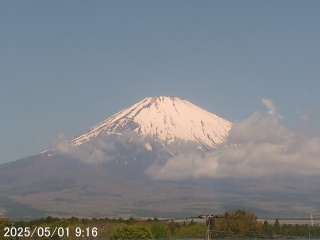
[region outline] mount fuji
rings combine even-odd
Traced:
[[[232,125],[229,121],[198,107],[190,102],[176,97],[158,96],[160,97],[148,97],[108,118],[72,140],[59,141],[54,147],[39,154],[5,164],[0,165],[0,216],[2,211],[5,216],[20,218],[46,214],[67,216],[71,215],[94,216],[104,214],[115,216],[132,215],[144,215],[153,213],[158,216],[174,213],[181,217],[182,208],[174,208],[172,203],[186,193],[185,200],[179,200],[184,208],[192,202],[188,196],[192,195],[207,196],[204,186],[191,186],[192,191],[185,192],[184,187],[179,182],[168,182],[164,184],[147,176],[146,169],[159,160],[162,164],[177,153],[177,148],[182,146],[195,147],[198,153],[210,151],[215,151],[219,144],[224,142]],[[159,201],[163,202],[155,208],[153,203]],[[105,213],[101,213],[101,209],[106,209]],[[176,187],[175,194],[171,191]]]
[[[230,122],[216,115],[206,111],[200,108],[188,101],[175,97],[169,97],[162,96],[158,97],[148,97],[126,109],[119,112],[102,122],[94,126],[87,132],[79,136],[72,140],[73,145],[78,146],[97,137],[105,135],[120,135],[126,131],[138,133],[141,137],[149,136],[153,139],[166,145],[177,141],[184,142],[191,141],[196,142],[205,149],[214,150],[218,144],[224,141],[232,125]]]

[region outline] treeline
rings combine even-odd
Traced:
[[[312,226],[309,224],[303,224],[305,225],[299,224],[284,224],[280,225],[279,221],[276,219],[273,224],[266,221],[264,221],[263,226],[263,233],[268,237],[270,236],[275,238],[283,236],[288,237],[309,237],[314,239],[315,238],[320,238],[320,227],[318,226]]]
[[[184,221],[162,221],[156,218],[144,220],[136,218],[124,219],[95,218],[91,219],[87,218],[79,218],[75,217],[67,218],[46,217],[28,222],[12,222],[7,219],[0,219],[0,226],[1,234],[0,239],[30,239],[30,237],[23,237],[13,236],[16,232],[12,231],[8,237],[4,237],[5,230],[12,229],[27,229],[31,232],[35,229],[42,230],[33,235],[32,239],[131,239],[158,239],[193,238],[204,239],[209,232],[213,239],[220,238],[258,238],[265,239],[276,238],[305,237],[320,238],[320,227],[305,225],[280,224],[278,220],[271,222],[266,221],[263,223],[259,221],[253,212],[238,210],[228,211],[223,214],[208,218],[207,221],[198,222],[188,219]],[[45,236],[44,232],[40,232],[47,228],[50,229],[50,236]],[[54,229],[60,229],[61,231],[53,234]],[[37,236],[38,233],[43,234],[42,238]],[[23,232],[24,234],[29,232]]]
[[[210,233],[213,238],[259,238],[264,239],[291,238],[302,237],[306,238],[310,237],[315,238],[320,238],[320,227],[316,226],[296,224],[284,224],[280,225],[280,223],[278,219],[272,222],[264,221],[263,223],[257,220],[257,218],[253,212],[240,210],[235,210],[231,211],[228,211],[221,215],[216,216],[210,219]]]
[[[93,218],[94,219],[73,217],[69,218],[58,218],[49,216],[49,217],[39,219],[28,222],[11,222],[7,219],[0,219],[0,226],[1,234],[0,239],[12,240],[15,239],[30,239],[30,236],[34,229],[37,229],[36,233],[32,235],[32,239],[60,239],[140,239],[191,238],[203,238],[206,230],[206,225],[203,223],[198,223],[188,220],[187,221],[178,223],[173,221],[167,222],[162,221],[156,218],[144,220],[136,218],[125,219]],[[31,232],[22,231],[22,234],[28,233],[29,237],[18,237],[16,230],[19,229],[27,229]],[[4,237],[5,229],[15,229],[8,237]],[[60,235],[56,232],[52,234],[55,228],[59,228],[62,230]],[[50,233],[49,236],[45,236],[45,229],[49,229]],[[39,228],[41,229],[40,233],[42,237],[37,236]]]

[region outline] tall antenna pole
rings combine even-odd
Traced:
[[[311,226],[313,226],[313,217],[311,212]]]

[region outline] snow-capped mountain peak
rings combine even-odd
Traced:
[[[215,149],[216,145],[224,141],[231,127],[232,123],[218,116],[198,107],[190,102],[173,96],[167,97],[163,95],[158,97],[148,97],[128,108],[124,109],[102,122],[92,127],[89,132],[83,134],[72,140],[73,145],[79,145],[95,137],[105,135],[119,135],[126,131],[132,131],[144,136],[148,135],[166,144],[169,144],[177,140],[182,141],[196,141],[201,145],[209,149]]]

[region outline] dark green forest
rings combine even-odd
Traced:
[[[287,239],[290,238],[320,238],[320,227],[318,226],[291,224],[280,224],[278,220],[260,222],[253,212],[241,210],[232,210],[219,215],[211,216],[201,220],[197,219],[178,219],[160,220],[156,218],[152,219],[144,219],[134,218],[126,219],[94,218],[90,219],[73,217],[69,218],[58,218],[49,216],[45,218],[38,219],[27,222],[13,222],[4,218],[0,219],[0,226],[1,234],[0,239],[86,239],[172,239],[193,238],[204,239],[209,232],[212,239],[223,238]]]

